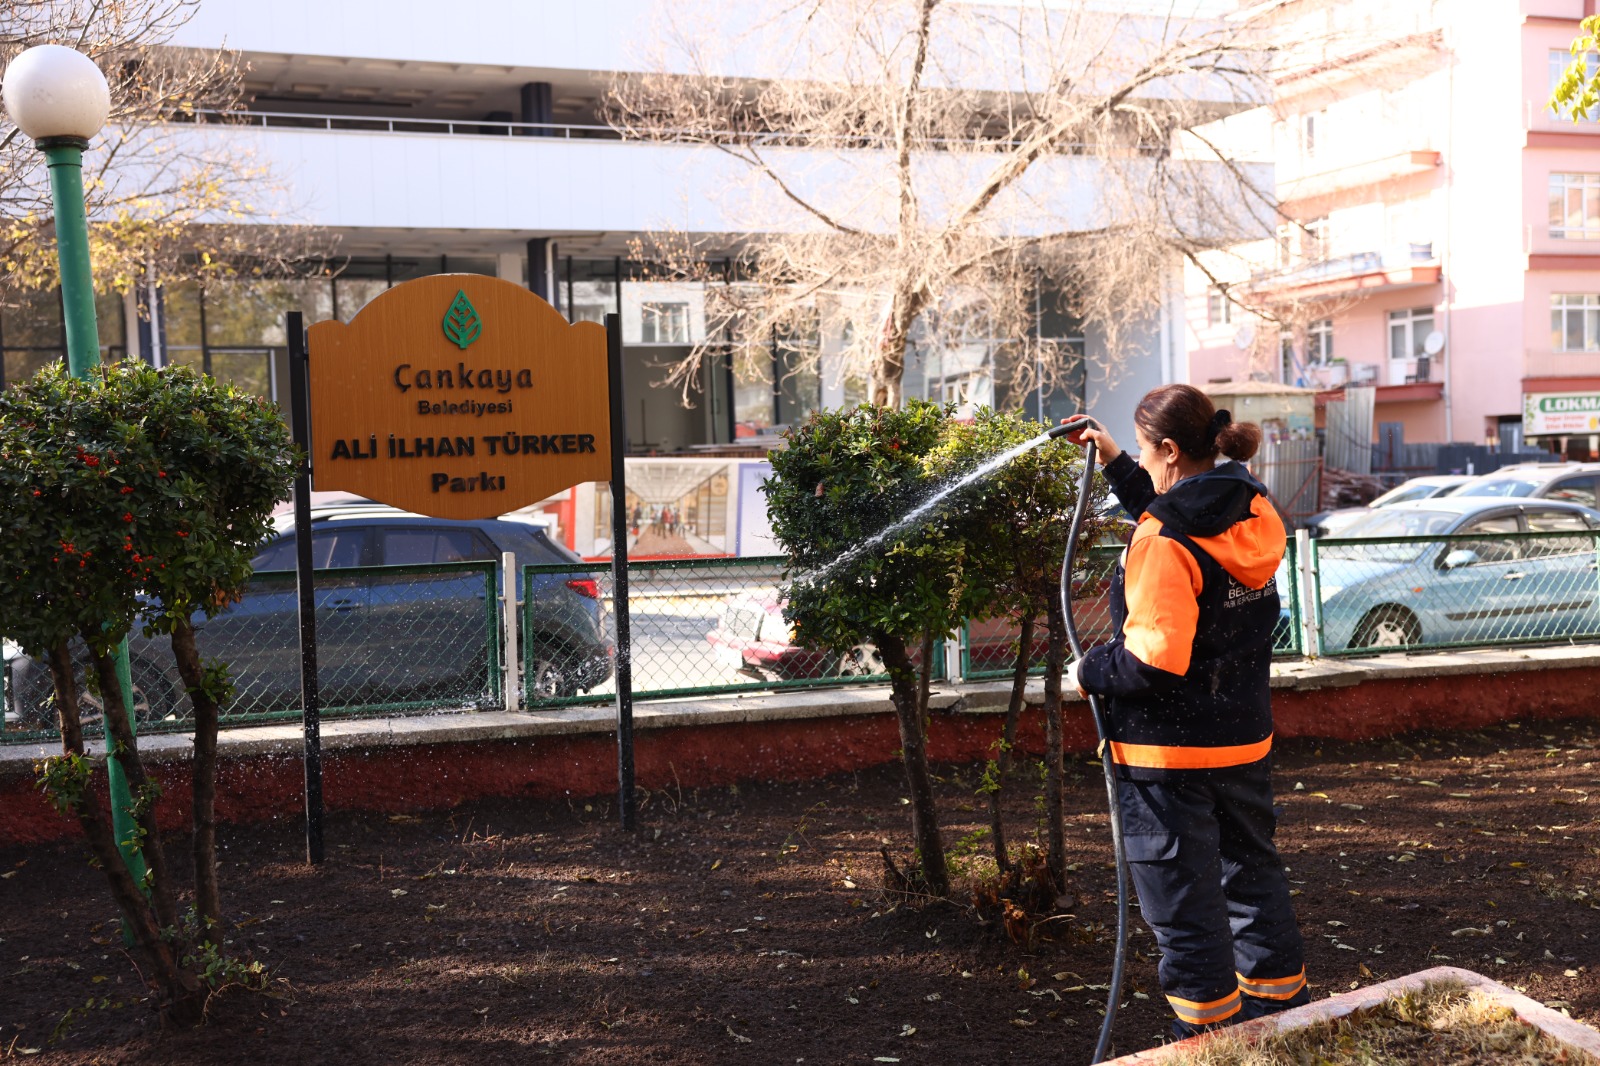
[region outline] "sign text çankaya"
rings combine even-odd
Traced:
[[[538,296],[509,282],[473,275],[440,275],[410,281],[380,294],[349,323],[322,322],[309,329],[314,482],[318,490],[343,489],[420,513],[449,518],[489,517],[534,503],[576,483],[610,477],[605,331],[594,323],[569,324]]]

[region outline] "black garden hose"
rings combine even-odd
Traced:
[[[1122,820],[1114,765],[1108,739],[1107,725],[1100,697],[1090,694],[1088,701],[1097,733],[1107,793],[1109,818],[1115,862],[1117,887],[1116,946],[1105,1015],[1091,1063],[1103,1062],[1108,1051],[1126,970],[1129,875],[1122,830]],[[1082,525],[1089,499],[1096,453],[1095,443],[1088,441],[1083,444],[1083,469],[1061,569],[1060,592],[1068,640],[1075,660],[1083,659],[1083,651],[1072,609],[1071,577]],[[1051,429],[1048,435],[1055,438],[1095,425],[1091,419],[1079,417]]]

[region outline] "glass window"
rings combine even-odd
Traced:
[[[53,289],[12,293],[10,304],[0,314],[0,341],[4,346],[4,381],[9,384],[25,380],[50,363],[66,358],[59,292]]]
[[[1596,507],[1595,479],[1593,474],[1560,480],[1543,495],[1547,498],[1579,504],[1590,507]],[[1577,519],[1580,523],[1576,526],[1559,526],[1551,528],[1585,528],[1581,520],[1581,516],[1566,514],[1562,512],[1553,512],[1555,516]],[[1530,513],[1530,524],[1533,517]]]
[[[1307,329],[1307,361],[1313,365],[1327,364],[1334,356],[1332,319],[1328,318],[1312,322]]]
[[[1467,549],[1477,553],[1479,561],[1484,563],[1510,561],[1521,557],[1521,544],[1513,535],[1521,532],[1518,518],[1515,514],[1485,517],[1471,522],[1457,532],[1465,534],[1492,534],[1488,539],[1457,542],[1451,545],[1451,550]]]
[[[334,309],[339,320],[348,323],[366,304],[388,288],[386,281],[382,278],[348,277],[342,276],[334,279]]]
[[[1522,479],[1514,477],[1494,477],[1464,486],[1460,494],[1472,496],[1525,497],[1531,496],[1543,482],[1536,480]]]
[[[1447,532],[1460,516],[1454,513],[1390,508],[1384,508],[1358,519],[1337,534],[1339,538],[1371,538],[1381,541],[1375,544],[1333,545],[1319,549],[1319,554],[1334,558],[1354,559],[1372,562],[1408,562],[1420,557],[1429,545],[1414,543],[1381,543],[1384,538],[1424,536]]]
[[[1229,324],[1231,320],[1232,303],[1221,289],[1213,286],[1208,292],[1207,299],[1207,325],[1214,326]]]
[[[469,529],[413,529],[397,528],[379,530],[380,558],[383,565],[423,565],[485,559],[492,559],[495,553],[486,545],[480,543]]]
[[[1548,77],[1547,96],[1554,91],[1559,83],[1566,68],[1575,59],[1567,49],[1551,49],[1548,53]],[[1600,57],[1591,51],[1585,57],[1586,76],[1592,79],[1600,68]],[[1549,111],[1564,118],[1572,118],[1572,111],[1568,109],[1558,111],[1552,107]],[[1600,119],[1600,114],[1579,115],[1579,120],[1595,121]]]
[[[641,343],[682,345],[689,344],[689,304],[685,302],[646,302],[641,304]]]
[[[314,533],[312,540],[313,569],[360,566],[366,531],[360,527],[337,530],[321,530]],[[257,571],[295,570],[297,565],[295,532],[291,531],[268,544],[252,561],[252,568]]]
[[[1551,346],[1558,351],[1600,351],[1600,294],[1568,294],[1551,295]]]
[[[564,282],[568,287],[562,298],[571,304],[568,310],[569,322],[587,321],[603,323],[605,314],[619,313],[616,262],[612,260],[567,260]]]
[[[1553,239],[1600,239],[1600,174],[1572,173],[1552,173],[1549,180],[1549,234]]]
[[[329,279],[243,279],[212,282],[203,293],[207,344],[214,347],[241,347],[250,348],[281,347],[285,345],[284,318],[288,311],[302,311],[308,324],[332,318],[332,288]]]
[[[1430,307],[1389,312],[1388,317],[1390,331],[1389,356],[1391,360],[1415,359],[1426,354],[1423,346],[1427,336],[1434,328],[1434,310]]]

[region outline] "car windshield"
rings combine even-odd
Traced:
[[[1372,539],[1424,536],[1445,533],[1459,520],[1460,515],[1441,511],[1384,509],[1373,513],[1339,531],[1338,537]],[[1372,545],[1333,545],[1319,548],[1319,554],[1334,558],[1358,559],[1376,562],[1410,562],[1422,555],[1430,546],[1424,543],[1401,543]]]
[[[1369,507],[1377,508],[1387,506],[1392,504],[1427,498],[1434,493],[1434,487],[1430,485],[1405,483],[1380,495],[1370,502]]]
[[[1490,479],[1465,485],[1459,494],[1465,496],[1527,497],[1532,495],[1543,483],[1543,479],[1532,479],[1508,477]]]

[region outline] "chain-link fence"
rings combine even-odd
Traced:
[[[876,649],[866,642],[839,655],[802,647],[783,615],[783,602],[778,590],[784,561],[780,556],[636,562],[629,565],[629,607],[632,689],[637,698],[661,698],[732,693],[762,689],[803,687],[857,680],[884,680],[884,668]],[[610,700],[614,694],[615,604],[611,570],[606,564],[533,565],[523,568],[521,617],[524,707],[542,707]],[[604,621],[601,641],[578,640],[560,620],[573,596],[595,603]],[[942,652],[936,652],[935,671],[942,672]]]
[[[354,567],[315,571],[315,595],[319,691],[323,714],[330,717],[501,705],[501,682],[497,568],[491,561],[420,566]],[[294,572],[256,573],[242,599],[209,619],[197,618],[197,644],[202,657],[228,663],[236,696],[224,710],[223,724],[245,724],[301,715],[301,663],[297,584]],[[135,707],[141,732],[187,730],[190,707],[166,636],[144,637],[136,631],[129,640]],[[8,734],[18,739],[51,733],[57,717],[49,668],[28,658],[11,662],[7,687]],[[80,709],[90,733],[100,731],[101,698],[82,685],[84,654],[75,654],[83,697]]]
[[[1073,606],[1080,639],[1086,648],[1109,641],[1116,633],[1109,602],[1111,581],[1123,550],[1119,545],[1092,547],[1073,575]],[[962,677],[971,681],[1013,677],[1021,637],[1020,628],[1010,618],[970,622],[961,630]],[[1301,655],[1301,637],[1296,542],[1288,540],[1284,560],[1276,575],[1282,617],[1274,633],[1274,656]],[[1031,641],[1030,674],[1042,674],[1048,639],[1045,619],[1036,619]]]
[[[1324,538],[1313,542],[1311,567],[1322,653],[1333,655],[1369,654],[1382,650],[1485,646],[1600,638],[1600,535],[1590,531],[1518,533],[1514,514],[1507,530],[1461,534],[1361,539]]]
[[[1335,655],[1600,638],[1600,534],[1588,530],[1534,533],[1507,532],[1315,541],[1303,567],[1292,540],[1276,579],[1282,608],[1275,653],[1301,655],[1304,628],[1320,640],[1320,652]],[[495,563],[479,562],[427,566],[344,568],[316,572],[319,679],[324,714],[331,716],[504,706],[499,576]],[[805,648],[782,615],[781,557],[642,561],[629,567],[633,691],[640,698],[712,695],[884,679],[882,659],[868,642],[839,655]],[[608,564],[526,566],[518,577],[522,706],[532,708],[607,702],[615,693],[615,606]],[[237,691],[224,719],[233,724],[299,717],[300,705],[299,605],[293,572],[256,574],[243,600],[200,625],[201,655],[228,662]],[[134,636],[130,642],[137,714],[145,732],[187,728],[188,707],[166,639]],[[7,684],[8,740],[50,735],[56,718],[48,669],[20,658],[11,663]],[[1092,548],[1076,573],[1075,607],[1082,640],[1091,646],[1112,636],[1108,591],[1121,548]],[[1011,677],[1020,634],[1007,620],[971,622],[960,632],[961,677],[974,680]],[[1300,581],[1308,572],[1317,613],[1310,627],[1302,627]],[[1029,666],[1041,670],[1047,635],[1041,619],[1034,633]],[[92,729],[100,718],[98,696],[86,691],[82,713]],[[934,677],[946,677],[944,645],[935,644]]]

